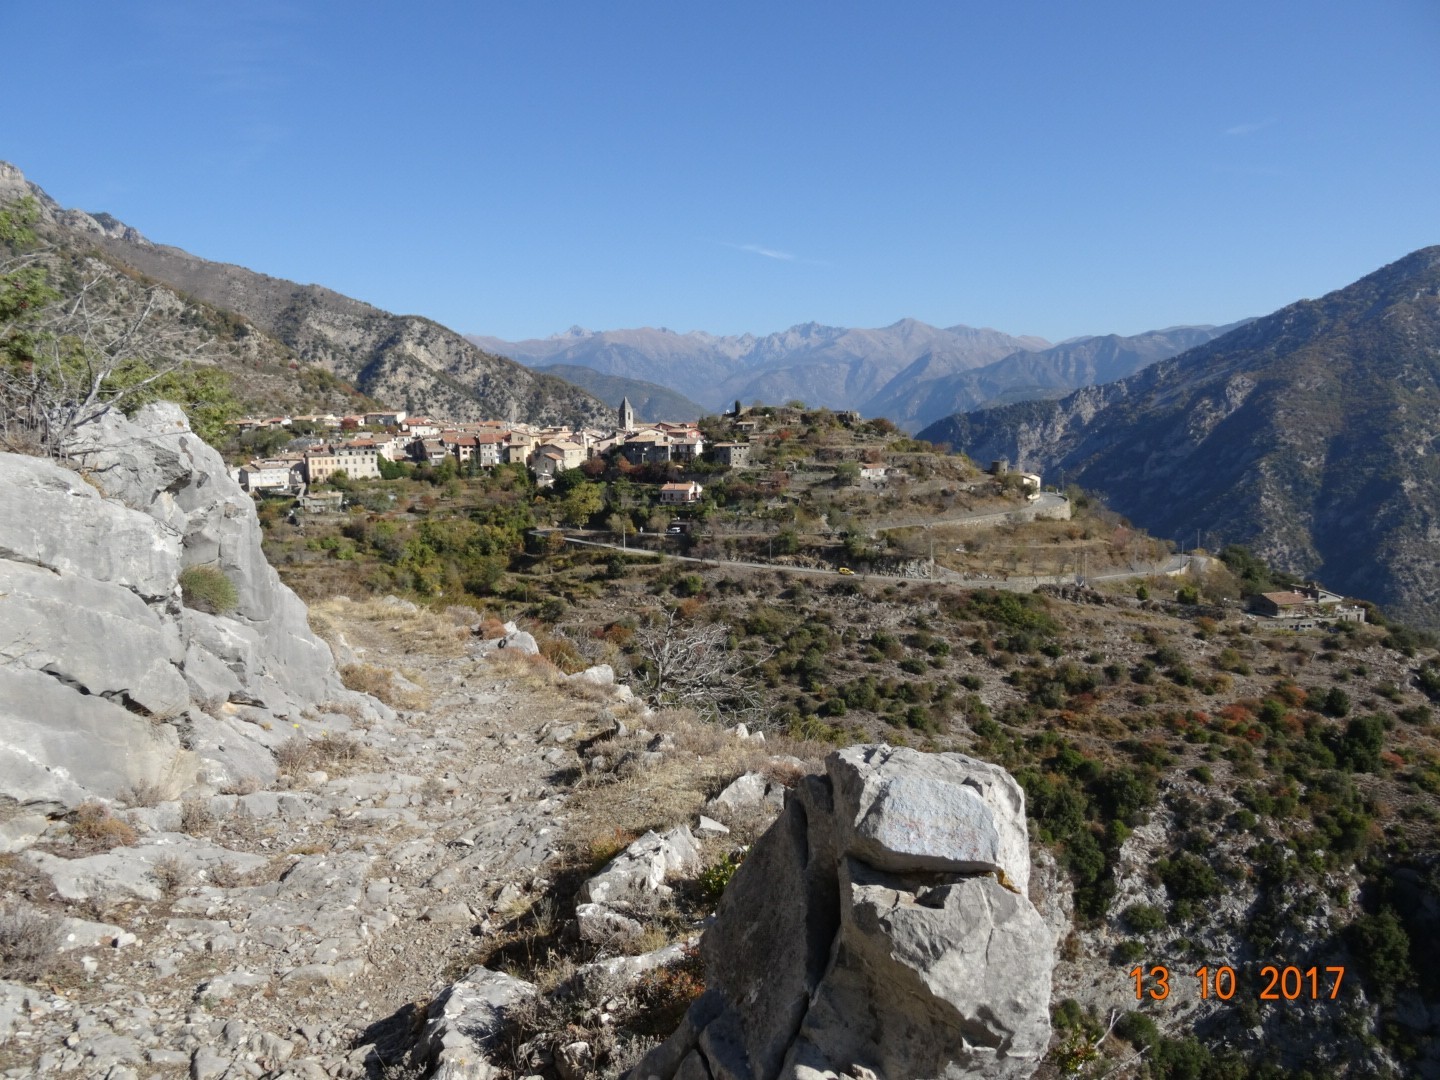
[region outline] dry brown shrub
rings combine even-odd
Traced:
[[[496,640],[506,635],[504,624],[497,618],[493,616],[486,616],[480,622],[479,636],[486,640]]]
[[[48,974],[58,963],[62,933],[60,920],[45,914],[29,906],[21,906],[11,910],[0,911],[0,978],[28,981],[38,980]]]
[[[165,792],[160,786],[149,782],[141,782],[134,785],[122,795],[122,799],[129,808],[140,807],[153,808],[164,800]]]
[[[120,846],[134,845],[138,838],[136,831],[126,822],[113,816],[109,810],[100,803],[91,801],[80,804],[69,817],[69,833],[77,846],[90,851],[105,851]]]
[[[164,897],[173,897],[190,881],[190,872],[181,860],[174,856],[168,856],[157,861],[151,868],[150,875],[155,881]]]
[[[367,663],[357,663],[342,666],[340,672],[343,683],[349,689],[370,695],[395,708],[406,709],[421,709],[427,706],[426,695],[415,685],[403,685],[397,681],[395,671]]]
[[[301,736],[293,736],[275,749],[274,754],[278,768],[284,774],[295,777],[314,770],[323,770],[330,775],[344,775],[370,759],[370,753],[358,738],[344,733],[333,734],[326,732],[319,739],[309,740]]]
[[[443,610],[442,615],[456,626],[468,627],[479,623],[482,618],[481,613],[474,608],[467,605],[448,605]]]
[[[312,760],[311,743],[301,736],[293,736],[274,749],[273,753],[278,769],[282,773],[293,777],[310,770]]]
[[[205,801],[200,799],[189,799],[182,804],[181,817],[181,830],[187,834],[197,836],[209,834],[216,826],[216,819]]]
[[[539,641],[540,655],[565,673],[573,673],[584,669],[588,664],[573,642],[564,636],[554,635],[538,635]]]
[[[206,875],[211,885],[217,888],[228,889],[241,887],[245,882],[246,875],[242,874],[234,863],[228,862],[221,862],[208,870]]]
[[[326,734],[310,744],[317,766],[332,774],[341,775],[353,769],[368,759],[369,753],[360,740],[348,734]]]

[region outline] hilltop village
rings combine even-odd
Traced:
[[[389,410],[352,415],[318,414],[238,419],[232,423],[242,437],[266,430],[293,434],[283,450],[251,459],[231,472],[248,492],[305,493],[308,488],[331,480],[342,472],[351,480],[380,479],[386,476],[385,463],[427,464],[437,468],[452,460],[459,470],[470,471],[517,463],[531,470],[539,487],[551,486],[558,474],[618,449],[631,466],[697,463],[708,448],[706,438],[697,422],[640,424],[627,398],[621,405],[614,428],[549,426],[495,420],[453,421]],[[709,444],[711,460],[728,467],[749,465],[749,442],[718,442]],[[683,503],[698,500],[701,486],[695,483],[663,486],[662,501]]]

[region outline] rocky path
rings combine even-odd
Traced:
[[[136,833],[134,842],[90,855],[68,849],[62,832],[10,860],[6,872],[27,879],[30,895],[66,912],[66,961],[42,989],[0,982],[0,1075],[126,1078],[356,1077],[381,1075],[386,1040],[402,1039],[429,999],[464,970],[492,927],[530,902],[541,866],[560,842],[569,766],[579,762],[565,742],[607,706],[624,711],[612,688],[565,696],[528,675],[524,662],[496,663],[461,645],[450,656],[415,650],[405,621],[345,620],[343,606],[338,620],[362,662],[405,671],[428,703],[366,726],[330,716],[331,729],[301,755],[298,742],[276,789],[119,811]]]

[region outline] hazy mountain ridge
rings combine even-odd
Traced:
[[[1153,532],[1193,542],[1198,529],[1207,546],[1244,542],[1285,570],[1316,575],[1332,587],[1377,601],[1416,624],[1440,625],[1435,606],[1440,597],[1440,445],[1440,246],[1423,249],[1318,300],[1303,300],[1118,382],[1083,389],[1058,401],[1024,403],[949,418],[925,429],[921,437],[946,442],[984,461],[1001,456],[1100,492],[1113,507]]]
[[[1238,323],[1226,327],[1187,326],[1129,336],[1111,335],[1078,338],[1038,351],[1021,350],[991,364],[961,372],[937,374],[929,356],[922,357],[903,371],[867,403],[867,411],[885,416],[911,431],[954,413],[971,411],[994,404],[1027,399],[1057,397],[1081,387],[1122,378],[1160,360],[1206,342],[1242,324]]]
[[[614,409],[618,409],[622,401],[628,397],[634,409],[638,421],[645,422],[696,420],[707,412],[702,406],[673,390],[655,383],[605,375],[591,368],[575,365],[555,364],[535,367],[535,371],[554,376],[588,391]]]
[[[885,416],[910,431],[950,414],[1017,399],[1057,396],[1090,383],[1116,379],[1224,333],[1230,327],[1178,327],[1131,336],[1081,337],[1053,346],[1044,340],[958,325],[941,329],[909,318],[877,329],[833,327],[811,322],[761,337],[752,335],[718,336],[699,331],[681,334],[665,329],[644,328],[594,332],[576,327],[550,338],[515,343],[471,335],[471,342],[538,368],[559,364],[670,386],[717,412],[736,401],[775,403],[798,399],[815,406],[857,410],[867,416]]]
[[[0,201],[33,194],[41,211],[40,233],[54,248],[76,254],[91,253],[169,287],[185,302],[196,301],[239,316],[304,368],[307,364],[350,382],[372,398],[389,405],[460,419],[496,418],[541,423],[600,423],[609,420],[612,412],[597,399],[577,387],[477,348],[457,334],[424,317],[395,315],[318,285],[302,285],[230,264],[208,261],[176,247],[156,244],[111,215],[64,209],[12,166],[0,162]]]
[[[921,356],[932,355],[937,368],[947,373],[966,370],[1024,350],[1049,346],[1045,340],[962,326],[939,328],[909,318],[886,327],[872,329],[833,327],[811,322],[761,337],[753,335],[718,336],[698,331],[682,334],[666,329],[641,328],[594,332],[576,328],[551,338],[516,342],[471,335],[471,342],[533,366],[557,364],[591,367],[606,374],[648,381],[671,387],[711,409],[724,409],[736,400],[778,402],[798,398],[812,405],[865,411],[866,402],[902,370]]]

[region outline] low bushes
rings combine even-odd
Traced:
[[[183,603],[193,609],[213,614],[224,614],[234,609],[239,601],[236,587],[223,571],[211,566],[196,565],[186,568],[179,576]]]

